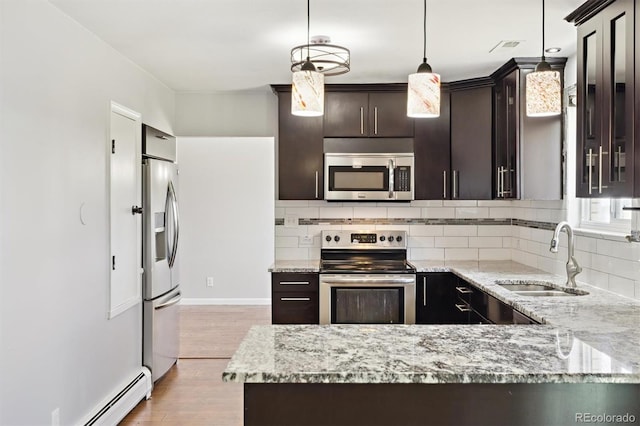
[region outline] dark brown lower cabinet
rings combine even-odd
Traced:
[[[584,383],[456,383],[422,384],[409,383],[395,384],[309,383],[244,383],[244,426],[318,426],[322,425],[343,426],[388,426],[417,425],[458,426],[462,425],[489,426],[512,426],[569,425],[578,424],[588,416],[619,414],[627,416],[625,423],[632,423],[640,417],[640,384]]]
[[[272,324],[319,324],[319,311],[318,274],[312,273],[272,273]]]
[[[417,275],[416,300],[416,324],[539,324],[536,321],[517,311],[509,305],[488,294],[453,274],[448,272],[421,273]]]

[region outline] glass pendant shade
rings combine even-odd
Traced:
[[[561,90],[560,73],[557,71],[548,70],[544,71],[538,71],[529,73],[526,77],[526,115],[532,117],[537,117],[559,115],[561,112]]]
[[[408,76],[407,117],[420,118],[438,117],[440,114],[440,75],[432,72],[417,72]]]
[[[308,70],[298,71],[293,73],[292,84],[292,97],[291,112],[293,115],[310,117],[317,116],[322,116],[324,112],[324,75],[316,71]]]

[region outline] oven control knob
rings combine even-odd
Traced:
[[[386,238],[383,234],[382,236],[379,237],[379,240],[382,242],[384,242]]]
[[[397,236],[396,239],[397,242],[401,242],[403,238],[401,237],[403,236]]]
[[[339,242],[340,240],[340,238],[337,234],[335,237],[334,235],[334,240],[335,242]]]
[[[393,242],[394,241],[394,237],[393,236],[389,236],[388,239],[389,242]]]
[[[330,235],[327,235],[325,238],[326,241],[329,242],[333,239],[332,238]]]

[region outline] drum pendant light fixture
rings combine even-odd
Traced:
[[[306,60],[299,71],[293,72],[292,81],[292,94],[291,111],[293,115],[311,117],[318,116],[322,116],[324,112],[324,75],[318,72],[316,68],[309,58],[309,46],[310,42],[309,33],[310,18],[309,7],[310,0],[307,0],[307,56]]]
[[[408,83],[407,116],[416,118],[437,117],[440,115],[440,78],[439,74],[433,73],[431,66],[427,63],[426,54],[426,0],[424,0],[423,33],[423,61],[418,68],[416,73],[408,75]]]
[[[544,0],[542,0],[542,50],[541,61],[537,64],[534,72],[529,73],[526,77],[526,115],[532,117],[537,117],[557,115],[561,114],[561,88],[560,75],[559,71],[552,70],[550,65],[546,62],[545,57],[544,12],[545,9]]]

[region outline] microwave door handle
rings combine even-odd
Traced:
[[[388,163],[389,173],[389,177],[388,181],[389,187],[389,197],[390,199],[394,198],[394,160],[390,159]]]

